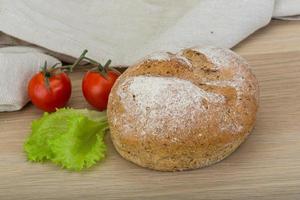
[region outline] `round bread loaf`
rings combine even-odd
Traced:
[[[227,49],[209,47],[184,49],[177,54],[167,53],[153,54],[127,70],[119,77],[110,94],[107,111],[112,141],[117,151],[126,159],[141,166],[162,171],[172,171],[192,169],[208,166],[221,160],[229,155],[244,141],[251,131],[254,125],[258,104],[258,83],[255,77],[251,72],[246,61],[235,53]]]

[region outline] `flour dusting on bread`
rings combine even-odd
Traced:
[[[239,56],[232,51],[228,49],[224,49],[215,47],[193,47],[195,48],[190,48],[193,50],[203,54],[209,59],[209,61],[213,63],[217,68],[232,67],[236,64],[235,59],[236,56]],[[239,59],[239,62],[238,63],[241,61]],[[241,59],[240,57],[238,58]]]
[[[207,92],[198,87],[191,82],[186,80],[182,80],[174,77],[165,77],[143,76],[137,76],[135,77],[130,77],[125,81],[122,84],[117,93],[121,97],[121,101],[125,107],[126,111],[137,117],[143,123],[146,129],[156,128],[159,126],[164,126],[169,129],[190,127],[195,123],[195,115],[206,111],[206,110],[202,102],[205,100],[213,104],[221,104],[225,102],[224,96],[218,94]]]

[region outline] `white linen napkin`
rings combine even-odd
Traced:
[[[107,59],[112,59],[114,65],[127,66],[132,64],[141,57],[155,51],[167,51],[176,52],[182,48],[198,45],[209,45],[230,48],[261,27],[269,23],[274,9],[274,0],[187,0],[183,1],[177,0],[132,0],[128,1],[120,0],[63,0],[40,1],[32,0],[21,1],[1,0],[0,17],[0,30],[8,34],[54,51],[77,57],[83,49],[88,49],[91,57],[105,63]]]
[[[5,111],[13,111],[21,109],[28,101],[27,89],[27,85],[30,78],[38,71],[46,60],[49,65],[53,65],[56,63],[60,63],[60,61],[52,57],[39,52],[35,49],[27,47],[7,47],[5,48],[0,48],[0,112]]]
[[[120,0],[66,0],[62,1],[58,0],[30,0],[22,1],[0,0],[0,31],[15,37],[1,37],[5,42],[0,41],[0,46],[22,44],[33,46],[39,46],[40,51],[50,53],[64,61],[70,61],[70,57],[78,57],[84,48],[89,50],[89,56],[103,63],[108,59],[112,59],[114,66],[129,66],[142,57],[156,51],[166,51],[177,52],[179,49],[197,45],[208,45],[231,48],[256,30],[268,24],[272,16],[281,19],[298,19],[300,12],[300,0],[164,0],[132,0],[128,1]],[[30,77],[46,59],[49,64],[57,62],[57,60],[31,49],[23,49],[21,53],[8,52],[4,53],[8,49],[4,49],[0,54],[0,111],[7,111],[20,109],[27,101],[26,84]]]
[[[299,20],[300,18],[300,0],[276,0],[275,7],[274,5],[273,17],[275,18],[291,20]]]
[[[176,52],[180,49],[196,45],[208,45],[231,48],[256,30],[268,24],[272,16],[284,19],[296,19],[300,13],[300,0],[187,0],[183,1],[175,0],[133,0],[129,1],[119,0],[66,0],[62,1],[58,0],[30,0],[22,1],[0,0],[0,30],[8,34],[52,51],[75,57],[79,55],[84,48],[89,50],[89,56],[104,63],[108,59],[112,59],[114,65],[127,66],[132,64],[141,57],[155,51],[167,51]]]

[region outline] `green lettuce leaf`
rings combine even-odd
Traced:
[[[28,160],[38,162],[49,160],[65,168],[72,170],[79,170],[90,167],[105,157],[106,147],[104,141],[104,135],[108,128],[107,120],[105,112],[90,111],[85,109],[80,110],[72,109],[60,109],[53,113],[46,113],[39,119],[32,122],[32,130],[30,135],[27,139],[24,146],[25,151],[27,154]]]

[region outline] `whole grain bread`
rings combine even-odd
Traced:
[[[157,53],[147,57],[128,69],[119,77],[110,94],[107,113],[112,141],[119,154],[128,160],[141,166],[162,171],[173,171],[195,169],[213,164],[223,159],[232,153],[246,138],[250,133],[255,123],[259,94],[258,83],[251,71],[247,62],[241,57],[230,50],[211,47],[196,47],[183,50],[176,54],[168,53]]]

